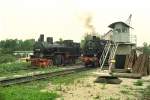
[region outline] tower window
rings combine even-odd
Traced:
[[[127,32],[127,29],[126,28],[122,28],[122,32]]]
[[[119,33],[121,33],[121,29],[117,29],[115,30]]]

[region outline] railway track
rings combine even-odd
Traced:
[[[47,79],[48,78],[56,76],[60,76],[70,74],[72,73],[85,71],[89,70],[92,68],[87,68],[84,67],[80,68],[68,69],[66,70],[54,72],[44,73],[36,74],[29,76],[24,76],[13,78],[8,78],[0,80],[0,86],[8,86],[16,84],[25,83],[37,80]]]

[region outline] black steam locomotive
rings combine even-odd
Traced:
[[[70,40],[58,41],[54,43],[53,42],[53,38],[51,37],[47,37],[47,41],[45,43],[44,41],[44,37],[43,33],[35,44],[34,43],[33,52],[34,52],[32,56],[31,57],[31,62],[33,65],[46,66],[54,64],[55,65],[62,65],[71,64],[75,63],[76,59],[80,56],[80,44],[78,43],[73,42],[73,40]]]
[[[99,37],[95,36],[91,36],[89,39],[85,40],[85,43],[82,51],[82,55],[81,60],[84,62],[85,66],[99,66],[99,60],[106,44],[107,42],[107,40],[101,40]]]

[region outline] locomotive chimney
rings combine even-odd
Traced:
[[[47,37],[47,43],[52,44],[53,44],[53,37]]]
[[[38,41],[40,42],[44,42],[44,34],[41,34]]]
[[[96,40],[96,36],[93,36],[93,40]]]

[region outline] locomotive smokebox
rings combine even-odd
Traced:
[[[47,37],[47,43],[52,44],[53,44],[53,37]]]
[[[38,40],[40,42],[44,42],[44,34],[41,34]]]

